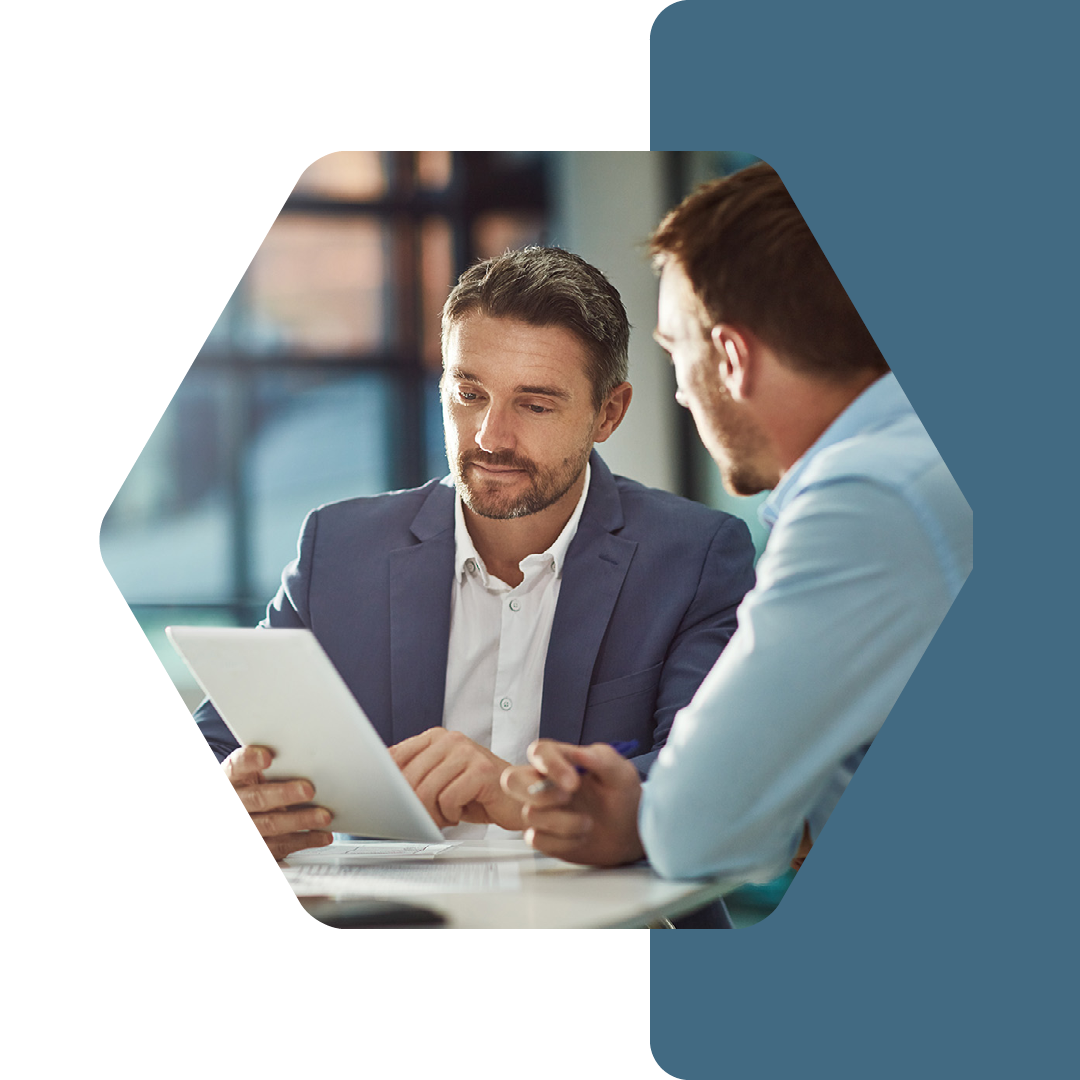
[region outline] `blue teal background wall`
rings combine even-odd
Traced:
[[[740,148],[768,160],[786,182],[975,511],[976,568],[779,911],[754,928],[730,934],[652,934],[651,1044],[657,1061],[674,1076],[859,1077],[1059,1075],[1066,1065],[1065,1023],[1075,987],[1075,818],[1076,702],[1065,669],[1076,642],[1073,501],[1075,402],[1075,79],[1069,18],[1060,4],[913,3],[888,7],[842,2],[737,4],[684,1],[661,13],[652,32],[652,148]]]

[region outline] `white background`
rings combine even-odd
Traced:
[[[4,1060],[18,1077],[99,1074],[114,1077],[318,1076],[325,1073],[382,1077],[661,1077],[648,1049],[648,935],[638,932],[338,932],[303,915],[223,778],[99,558],[100,520],[299,174],[318,156],[343,149],[646,149],[648,145],[648,33],[664,0],[464,3],[250,3],[197,1],[175,6],[119,3],[41,5],[6,19],[0,66],[4,105],[4,318],[5,714],[4,982],[8,990]]]

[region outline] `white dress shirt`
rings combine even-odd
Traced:
[[[529,555],[519,563],[524,580],[514,588],[489,573],[476,549],[466,527],[460,496],[455,505],[455,562],[443,716],[443,727],[460,732],[513,765],[526,762],[526,749],[539,733],[545,663],[566,552],[578,528],[591,481],[591,467],[587,464],[583,491],[571,517],[553,544],[544,553]],[[445,830],[446,836],[457,839],[482,835],[487,826],[461,825]]]
[[[815,838],[851,776],[864,748],[875,736],[964,581],[972,566],[972,513],[893,375],[876,381],[844,411],[788,473],[759,511],[772,532],[757,569],[757,583],[739,608],[737,632],[689,705],[676,716],[670,737],[644,786],[638,824],[648,857],[664,876],[730,875],[732,882],[770,879],[786,868],[807,820]]]

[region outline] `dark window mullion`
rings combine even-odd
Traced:
[[[257,373],[250,368],[234,372],[227,395],[224,458],[227,463],[226,487],[229,509],[229,542],[232,588],[232,604],[240,611],[253,603],[253,590],[250,480],[246,466],[247,452],[255,433],[255,392],[254,383]]]
[[[394,339],[401,363],[396,371],[399,429],[392,437],[392,445],[386,448],[400,487],[411,487],[424,482],[426,456],[424,438],[421,353],[422,327],[421,219],[414,213],[400,212],[391,215],[392,252],[391,271],[395,301]],[[391,181],[394,190],[410,210],[415,207],[417,193],[415,185],[416,155],[410,151],[393,154]]]

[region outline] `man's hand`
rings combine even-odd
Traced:
[[[804,827],[801,840],[798,848],[794,856],[791,861],[791,868],[796,871],[800,869],[806,857],[809,853],[813,845],[813,841],[810,832],[810,826],[808,821],[804,821]]]
[[[332,842],[332,834],[322,829],[331,822],[332,813],[323,807],[299,806],[314,798],[314,787],[309,780],[267,781],[262,774],[270,765],[274,754],[267,748],[259,746],[238,747],[221,765],[274,857],[280,861],[293,852],[306,848],[324,846]]]
[[[522,816],[526,841],[540,852],[573,862],[602,866],[619,865],[641,859],[645,854],[637,831],[637,813],[642,783],[635,767],[605,743],[581,747],[541,739],[529,746],[529,765],[507,768],[500,781],[504,791],[523,804]]]
[[[509,830],[521,830],[521,806],[500,789],[500,776],[509,763],[462,734],[436,727],[389,747],[392,757],[438,826],[442,828],[464,822],[494,823]]]

